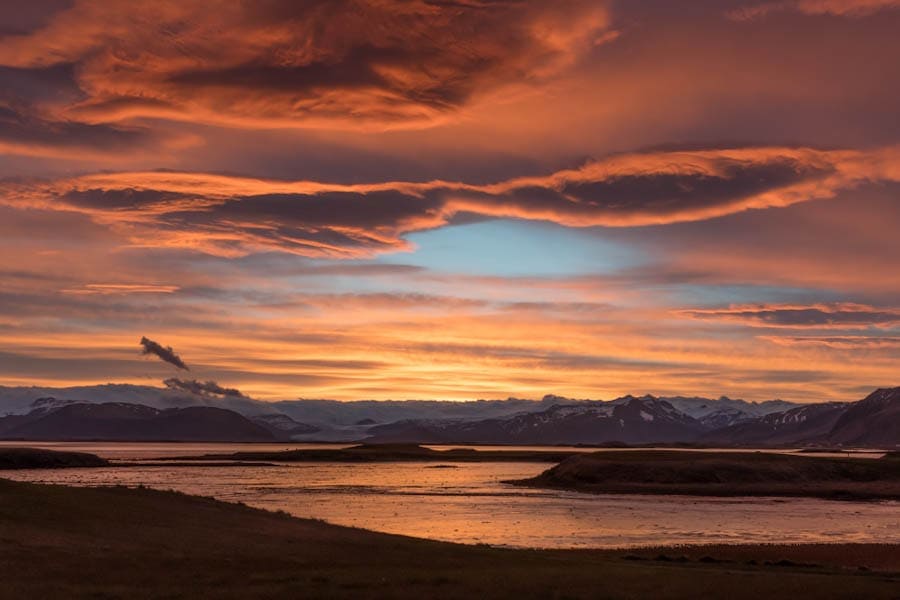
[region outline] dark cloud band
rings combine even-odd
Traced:
[[[410,249],[404,234],[449,225],[462,216],[469,220],[500,218],[542,220],[573,227],[624,227],[701,221],[752,209],[780,207],[823,198],[875,181],[900,180],[900,150],[891,147],[864,152],[777,147],[752,147],[624,154],[589,162],[579,168],[559,171],[546,176],[513,179],[485,186],[442,181],[339,185],[308,181],[274,181],[195,173],[146,172],[92,175],[50,183],[8,182],[0,201],[11,206],[80,212],[126,236],[130,243],[153,247],[183,247],[215,255],[239,256],[271,250],[313,257],[359,257]]]
[[[802,328],[853,329],[873,327],[892,327],[900,324],[900,309],[891,307],[883,308],[851,303],[830,303],[811,305],[764,305],[736,306],[720,309],[688,310],[679,313],[692,318],[711,320],[723,320],[752,326],[782,328]]]

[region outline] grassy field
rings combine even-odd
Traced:
[[[543,551],[509,550],[426,541],[329,525],[208,499],[145,489],[107,488],[73,488],[0,481],[0,598],[282,598],[601,598],[858,599],[896,599],[900,591],[900,546],[854,545],[703,547],[610,551]]]
[[[900,500],[900,462],[890,456],[879,459],[832,458],[764,453],[689,452],[685,453],[656,450],[618,451],[584,454],[568,458],[558,465],[531,479],[510,482],[518,485],[601,493],[679,494],[715,496],[795,496],[840,499],[885,499]]]

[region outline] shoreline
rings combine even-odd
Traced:
[[[648,450],[625,452],[604,452],[573,456],[532,478],[503,481],[515,486],[599,494],[675,495],[717,497],[791,497],[849,501],[900,501],[900,463],[891,455],[872,460],[768,453],[694,453],[688,457],[667,451]]]
[[[514,549],[433,541],[328,524],[205,497],[141,488],[109,487],[88,488],[15,482],[0,479],[0,521],[4,543],[0,545],[0,596],[86,597],[90,596],[167,597],[286,597],[497,598],[590,597],[675,599],[709,597],[789,599],[802,590],[816,598],[893,598],[900,579],[900,544],[754,544],[558,550]]]

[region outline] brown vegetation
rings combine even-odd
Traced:
[[[90,597],[165,598],[523,598],[727,598],[734,599],[853,598],[894,599],[900,582],[900,547],[885,545],[693,547],[627,551],[529,551],[449,544],[346,528],[172,492],[121,488],[75,488],[0,481],[0,598]]]

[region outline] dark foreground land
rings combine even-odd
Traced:
[[[209,461],[213,460],[242,461],[313,462],[449,462],[559,462],[579,453],[569,450],[480,450],[464,448],[437,450],[414,444],[362,444],[346,448],[328,449],[302,449],[268,452],[241,452],[226,454],[209,454],[197,456],[168,457],[160,460],[183,461]]]
[[[88,597],[93,598],[283,598],[624,598],[835,599],[839,598],[896,599],[900,593],[900,545],[733,546],[610,551],[529,551],[449,544],[345,528],[178,493],[126,488],[73,488],[0,481],[0,598]]]
[[[831,458],[764,453],[676,452],[647,450],[643,451],[602,452],[573,456],[533,478],[510,482],[517,485],[600,493],[678,494],[716,496],[796,496],[838,499],[877,499],[900,500],[900,461],[893,453],[879,459]]]

